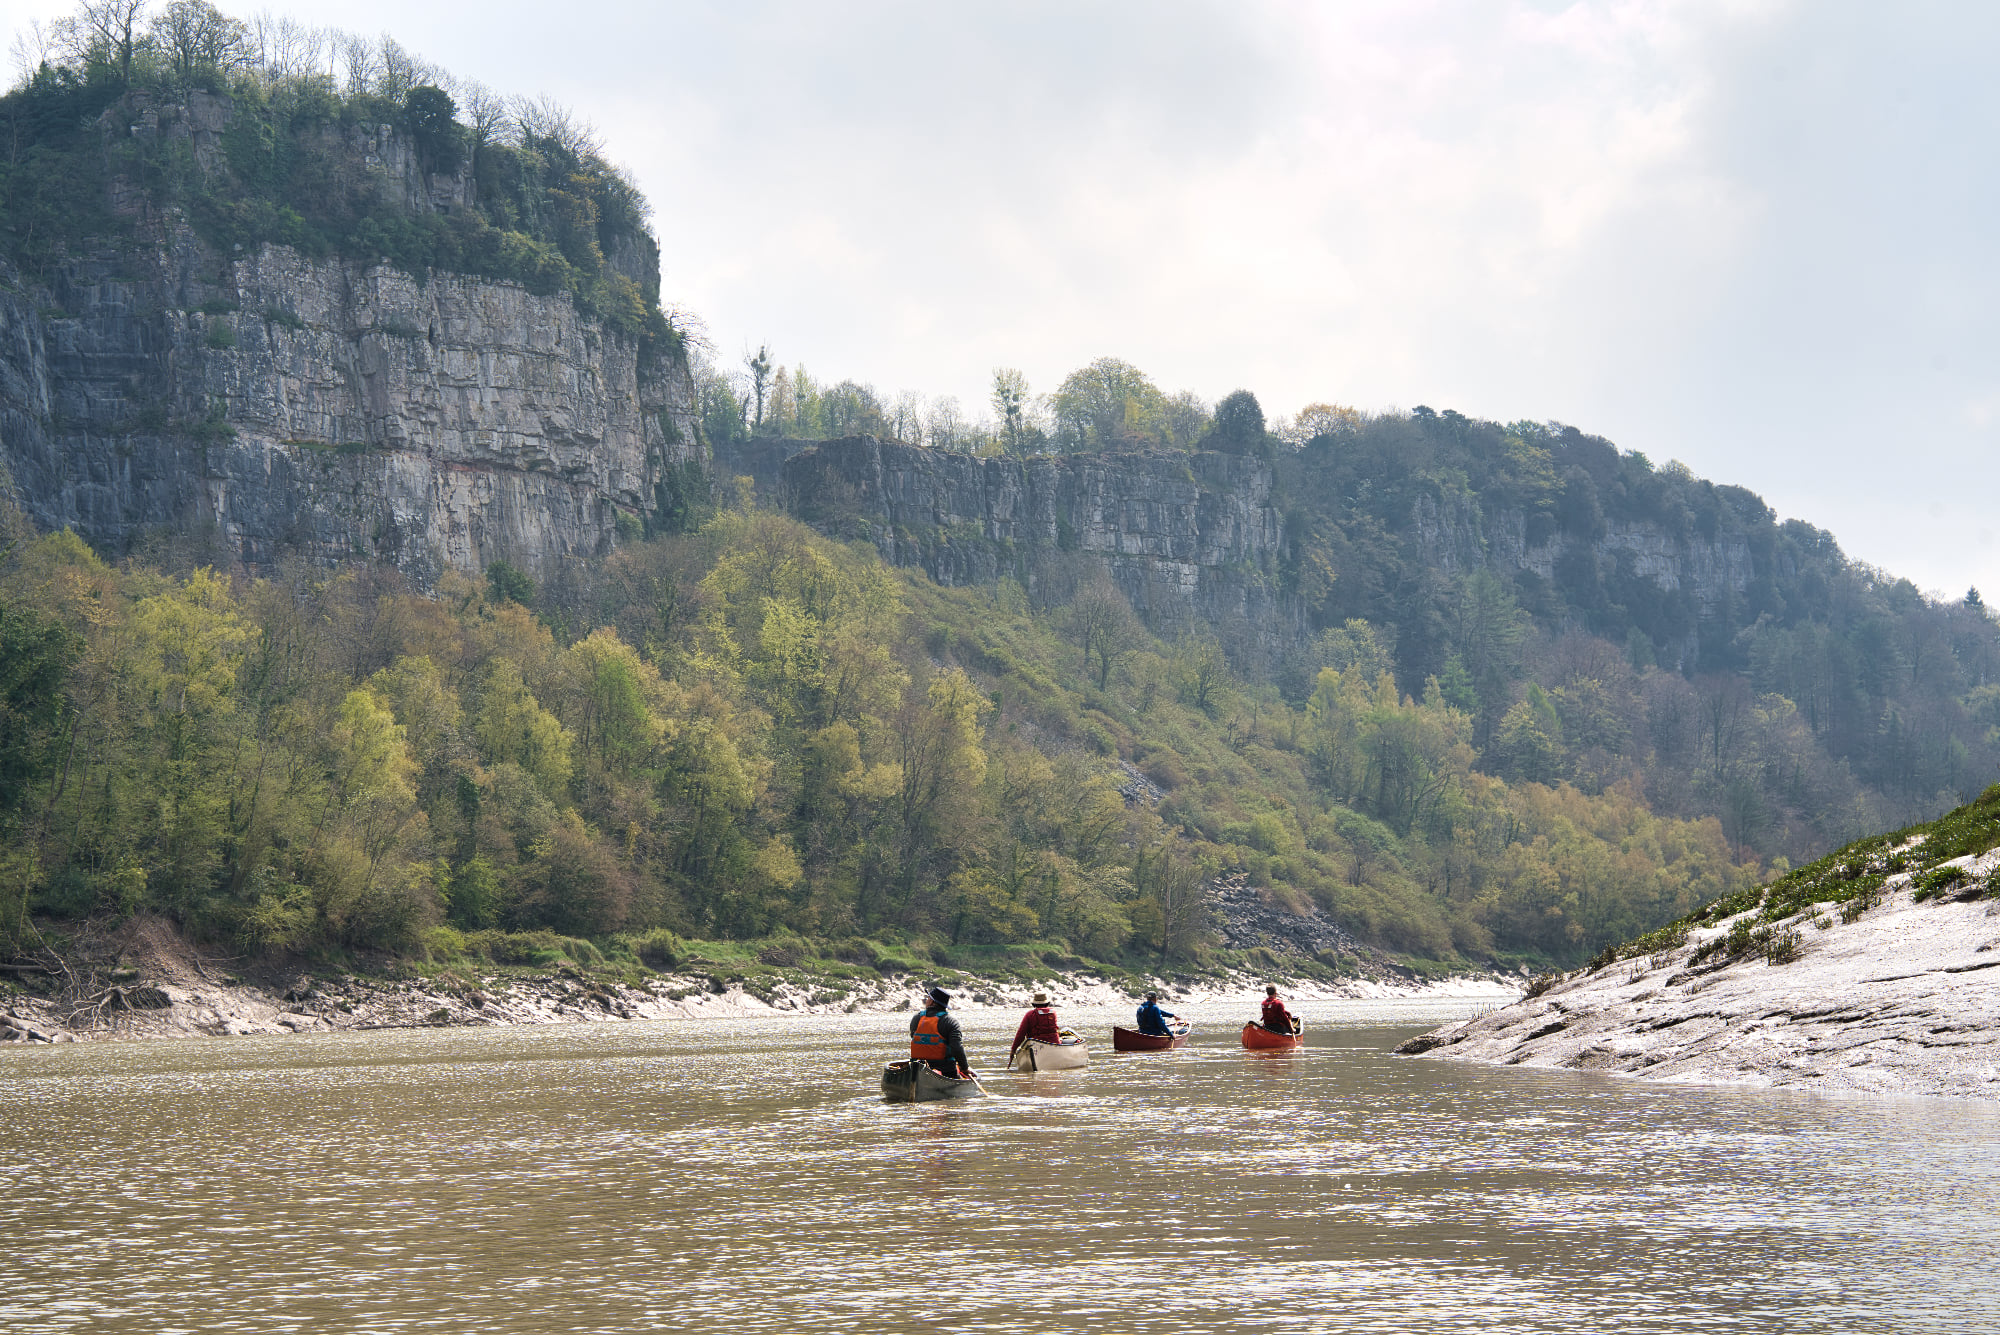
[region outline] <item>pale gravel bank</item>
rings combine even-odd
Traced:
[[[1432,1031],[1398,1049],[1411,1055],[1502,1064],[1601,1071],[1654,1081],[1738,1085],[1848,1093],[2000,1099],[2000,900],[1914,900],[1908,873],[1888,880],[1878,904],[1846,923],[1835,905],[1823,904],[1778,924],[1796,929],[1802,953],[1792,963],[1772,964],[1759,957],[1692,965],[1696,950],[1728,932],[1735,918],[1695,932],[1677,949],[1570,976],[1536,997]],[[1943,865],[1964,865],[1977,883],[2000,869],[2000,850]]]
[[[138,926],[122,944],[137,976],[127,1004],[110,1005],[87,1015],[66,1014],[50,1001],[15,995],[0,1013],[0,1042],[52,1042],[186,1038],[420,1027],[525,1025],[735,1016],[905,1011],[920,1003],[924,979],[906,975],[844,982],[839,986],[778,984],[761,996],[735,985],[718,990],[707,974],[659,975],[637,987],[561,970],[548,974],[441,975],[430,979],[386,980],[343,974],[301,974],[278,986],[238,983],[158,920]],[[1426,984],[1363,980],[1287,983],[1286,995],[1302,1002],[1418,998],[1496,1005],[1520,995],[1519,980],[1489,975],[1464,975]],[[1113,1005],[1137,1002],[1124,985],[1081,971],[1045,985],[1058,1005]],[[1032,989],[1024,984],[969,978],[955,987],[957,1009],[1023,1008]],[[1190,987],[1157,980],[1162,995],[1180,1002],[1238,999],[1254,1004],[1264,980],[1245,976]]]

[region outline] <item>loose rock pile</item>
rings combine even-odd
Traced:
[[[1359,965],[1382,967],[1387,963],[1330,919],[1316,913],[1305,915],[1291,913],[1270,903],[1261,891],[1249,885],[1246,874],[1238,872],[1221,877],[1210,883],[1209,896],[1225,946],[1240,950],[1262,948],[1282,956],[1303,956],[1328,964],[1343,956]]]

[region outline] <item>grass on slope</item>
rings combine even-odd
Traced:
[[[1837,905],[1843,921],[1852,921],[1879,902],[1888,878],[1909,872],[1917,901],[1941,897],[1976,898],[1996,892],[1995,880],[1973,878],[1962,867],[1944,865],[2000,847],[2000,784],[1995,784],[1973,801],[1931,821],[1857,840],[1819,860],[1800,867],[1775,880],[1714,901],[1660,929],[1604,950],[1588,965],[1592,972],[1617,962],[1681,945],[1692,930],[1756,911],[1732,927],[1731,935],[1711,944],[1708,953],[1734,956],[1764,952],[1776,963],[1788,962],[1787,935],[1773,925],[1821,904]]]

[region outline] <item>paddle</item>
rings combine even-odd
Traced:
[[[976,1073],[967,1066],[966,1070],[966,1077],[970,1079],[983,1096],[998,1098],[1004,1098],[1008,1096],[993,1095],[980,1081]]]

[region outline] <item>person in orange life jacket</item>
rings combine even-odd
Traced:
[[[1010,1050],[1010,1060],[1026,1041],[1033,1039],[1053,1044],[1061,1042],[1059,1023],[1045,992],[1037,991],[1032,995],[1031,1008],[1022,1017]]]
[[[1290,1035],[1298,1032],[1298,1021],[1287,1010],[1274,985],[1267,985],[1265,998],[1262,1003],[1260,1026],[1271,1032]]]
[[[962,1032],[957,1020],[946,1012],[951,996],[941,988],[932,987],[927,996],[925,1009],[910,1022],[911,1058],[925,1061],[939,1074],[956,1078],[970,1071],[969,1060],[963,1047]]]

